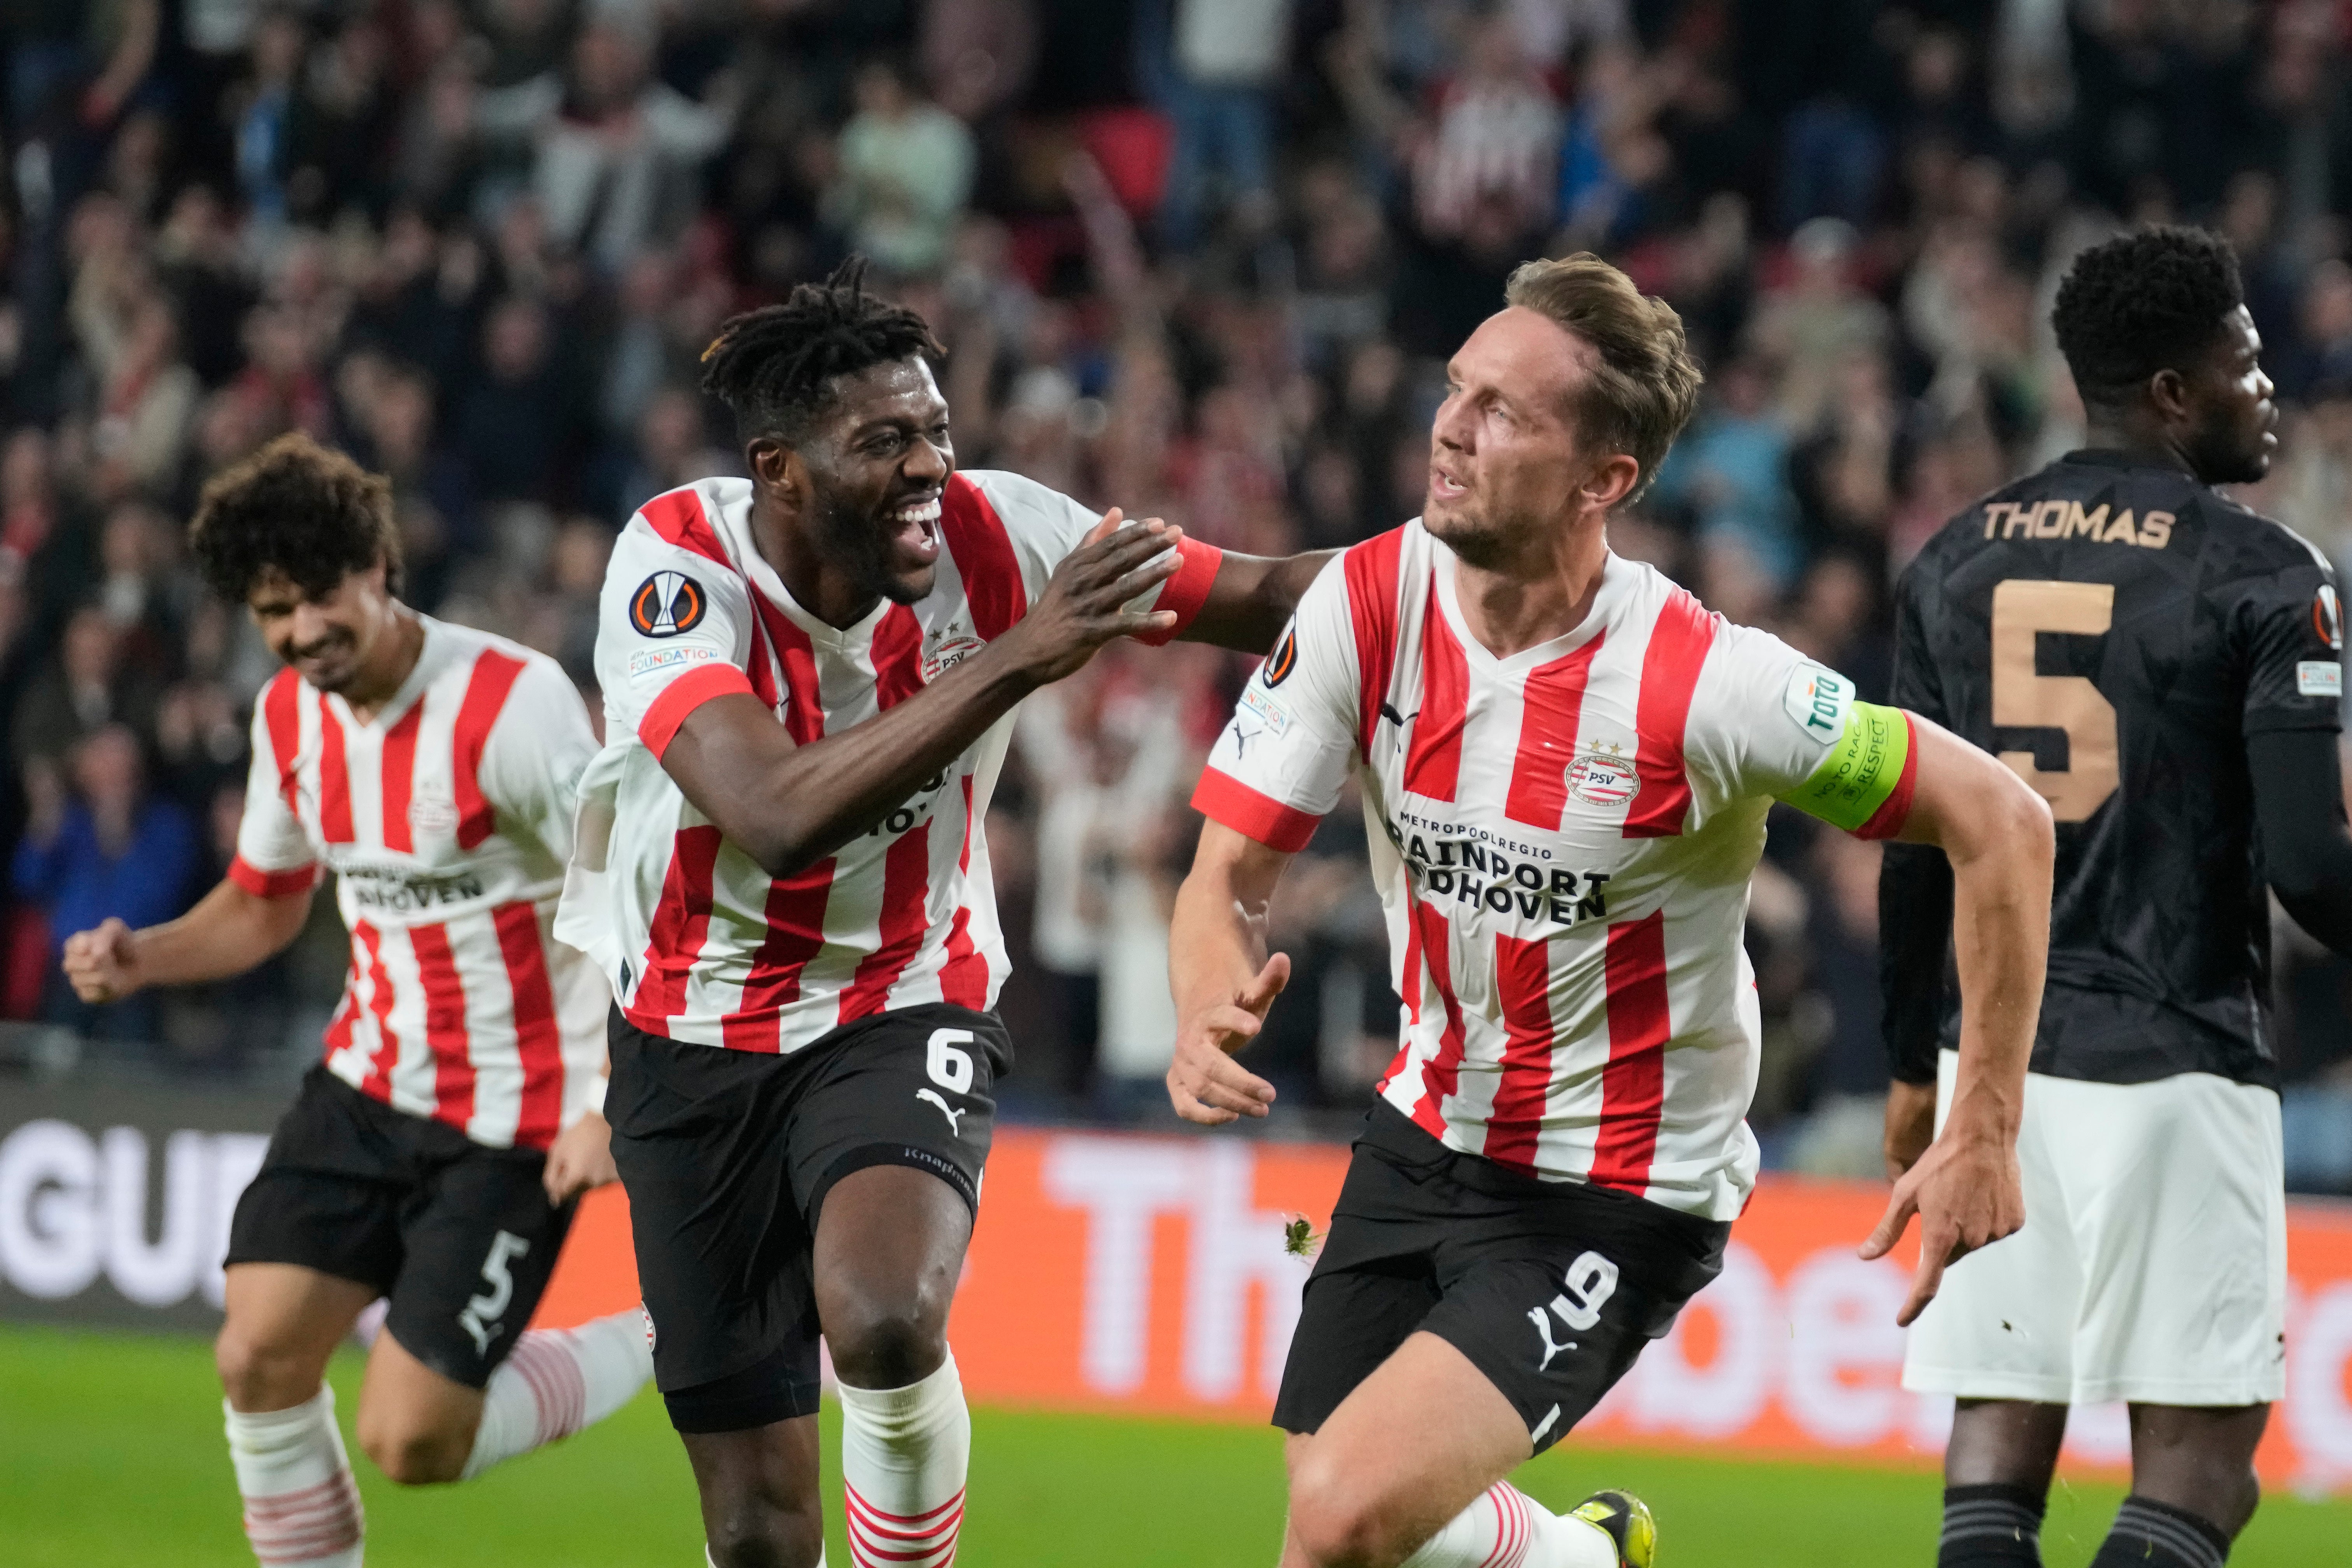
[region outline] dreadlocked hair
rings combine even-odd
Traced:
[[[945,351],[920,314],[864,291],[865,257],[852,255],[824,283],[797,285],[785,300],[728,319],[702,356],[701,388],[730,406],[744,440],[771,435],[793,443],[805,436],[814,417],[833,401],[835,379],[917,354],[941,355]]]
[[[349,575],[383,563],[387,591],[399,592],[403,550],[387,479],[367,472],[351,458],[298,432],[280,436],[205,484],[188,533],[192,552],[208,585],[231,602],[243,603],[265,577],[280,573],[309,595],[326,594]]]
[[[2228,241],[2206,229],[2161,225],[2130,232],[2090,247],[2077,256],[2061,283],[2051,320],[2061,349],[2084,401],[2109,407],[2126,403],[2160,370],[2187,371],[2221,334],[2225,318],[2243,302],[2239,263]]]

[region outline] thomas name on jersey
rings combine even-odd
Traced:
[[[2099,543],[2121,543],[2159,550],[2168,546],[2176,518],[2172,512],[2150,509],[2135,524],[2133,511],[2127,507],[2109,520],[2109,505],[2103,503],[2086,511],[2079,498],[2053,498],[2038,500],[1989,502],[1985,506],[1984,539],[1999,538],[2082,538]]]

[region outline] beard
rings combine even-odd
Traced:
[[[923,598],[929,589],[928,583],[919,589],[892,576],[887,565],[888,543],[878,525],[878,519],[838,495],[819,491],[814,494],[816,530],[830,559],[860,591],[902,605],[911,605]]]
[[[2218,413],[2197,432],[2189,452],[2198,477],[2208,485],[2259,484],[2269,473],[2272,458],[2262,439],[2268,427],[2256,428],[2250,435],[2242,434],[2242,425],[2226,414]]]
[[[1526,530],[1501,524],[1482,510],[1471,515],[1457,511],[1434,524],[1425,516],[1423,522],[1426,530],[1451,550],[1458,559],[1478,570],[1501,571],[1518,557]]]

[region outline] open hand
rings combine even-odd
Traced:
[[[617,1179],[617,1170],[610,1151],[610,1126],[602,1113],[587,1112],[558,1136],[550,1149],[542,1171],[543,1185],[551,1203],[559,1207],[585,1191]]]
[[[1059,564],[1039,600],[998,644],[1010,645],[1031,679],[1041,685],[1061,679],[1082,666],[1097,648],[1118,636],[1172,631],[1178,619],[1173,612],[1129,609],[1129,602],[1176,574],[1182,565],[1175,548],[1182,530],[1155,518],[1124,528],[1122,512],[1115,507],[1089,532],[1078,549]]]
[[[2025,1221],[2025,1209],[2013,1140],[1949,1125],[1896,1182],[1885,1216],[1858,1251],[1866,1261],[1886,1255],[1897,1244],[1915,1212],[1921,1220],[1921,1254],[1912,1290],[1897,1318],[1897,1325],[1908,1327],[1937,1292],[1945,1269],[1968,1253],[2016,1232]]]
[[[100,1004],[120,1000],[138,990],[142,983],[137,973],[135,932],[120,917],[109,917],[98,927],[69,936],[64,945],[62,968],[78,997],[86,1003]]]
[[[1244,1114],[1265,1118],[1277,1094],[1273,1085],[1243,1068],[1232,1056],[1260,1031],[1268,1009],[1289,978],[1290,964],[1286,955],[1276,953],[1232,1000],[1215,1005],[1180,1028],[1173,1061],[1166,1077],[1172,1105],[1183,1119],[1213,1126],[1231,1122]]]

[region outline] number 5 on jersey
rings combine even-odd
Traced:
[[[2105,634],[2113,624],[2114,584],[2039,580],[2010,580],[1998,584],[1993,592],[1990,626],[1992,725],[2000,728],[2061,728],[2067,738],[2068,761],[2065,769],[2041,770],[2032,751],[2001,751],[1999,758],[2049,802],[2057,822],[2080,822],[2089,818],[2114,792],[2120,779],[2116,710],[2086,677],[2041,675],[2035,668],[2038,633]]]

